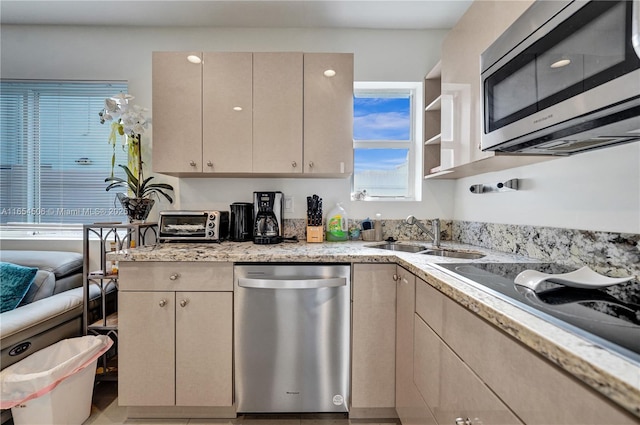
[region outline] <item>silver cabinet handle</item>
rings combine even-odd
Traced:
[[[470,419],[468,418],[460,418],[460,417],[455,419],[455,425],[472,425],[472,423]]]
[[[207,166],[212,167],[213,167],[213,165],[212,161],[209,160],[207,163]]]
[[[314,166],[314,165],[313,161],[309,161],[309,168],[313,168]]]
[[[167,300],[165,299],[161,299],[159,302],[159,306],[161,307],[165,307],[167,304]]]
[[[185,299],[184,299],[180,301],[180,305],[181,307],[185,307],[188,304],[189,300]]]
[[[180,274],[179,273],[175,273],[173,274],[168,278],[172,281],[173,281],[177,280],[180,276]]]
[[[194,167],[196,166],[196,162],[192,160],[191,160],[189,164],[190,164],[190,166]]]
[[[393,280],[397,282],[400,278],[399,275],[395,274],[394,274],[392,278],[393,278]]]
[[[292,161],[291,166],[294,168],[298,167],[297,166],[297,162],[296,161]]]

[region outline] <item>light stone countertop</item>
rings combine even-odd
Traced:
[[[457,278],[434,267],[434,263],[476,263],[541,262],[529,258],[501,253],[478,247],[444,241],[442,247],[483,252],[486,256],[477,260],[458,259],[369,248],[375,242],[349,241],[351,242],[299,243],[284,242],[276,245],[256,245],[250,242],[198,243],[172,243],[149,246],[108,254],[108,260],[129,261],[201,261],[224,262],[302,262],[397,263],[471,311],[488,321],[618,404],[640,417],[640,364],[634,362],[536,316],[476,286]],[[416,241],[402,241],[406,243],[432,245]]]

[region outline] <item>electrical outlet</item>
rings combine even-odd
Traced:
[[[284,201],[284,212],[287,213],[293,213],[294,211],[294,205],[293,196],[285,196]]]

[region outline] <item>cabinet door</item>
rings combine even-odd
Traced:
[[[176,300],[176,406],[232,406],[232,292],[177,292]]]
[[[414,368],[414,318],[416,299],[416,279],[413,274],[398,266],[397,270],[396,293],[397,300],[396,323],[396,396],[395,403],[398,416],[404,425],[424,425],[437,424],[423,400],[413,380]]]
[[[202,89],[203,93],[203,171],[209,173],[252,172],[252,77],[252,53],[218,52],[204,52],[204,59]]]
[[[533,0],[522,1],[478,1],[473,3],[443,41],[442,52],[442,93],[449,95],[454,99],[453,110],[453,138],[447,143],[443,143],[443,156],[454,158],[450,166],[456,167],[490,157],[495,156],[495,152],[481,152],[480,147],[480,139],[482,131],[482,113],[480,75],[480,54],[532,4]]]
[[[285,52],[281,53],[253,53],[253,173],[302,173],[303,101],[303,54],[295,52]]]
[[[471,423],[516,425],[522,423],[478,377],[455,354],[416,313],[415,318],[415,356],[414,379],[419,390],[439,424],[456,424],[458,418],[470,418]]]
[[[153,108],[152,113],[153,123],[152,127],[153,135],[153,171],[163,173],[189,173],[202,171],[202,64],[191,63],[187,59],[188,52],[152,52],[152,70]]]
[[[323,174],[351,174],[353,170],[353,54],[341,53],[304,53],[304,173]],[[323,75],[326,70],[335,70],[335,75],[331,77]]]
[[[393,408],[395,404],[395,326],[396,285],[393,279],[396,269],[395,264],[354,264],[353,275],[353,305],[352,314],[353,318],[352,353],[352,408]]]
[[[456,325],[444,327],[445,339],[449,345],[468,365],[474,369],[502,400],[506,403],[529,425],[561,424],[567,425],[626,424],[638,424],[638,418],[607,400],[592,389],[575,379],[546,360],[455,302],[448,300],[445,305],[445,322]]]
[[[173,406],[175,402],[175,309],[173,292],[131,292],[119,291],[118,296],[119,317],[118,346],[118,403],[123,406]]]

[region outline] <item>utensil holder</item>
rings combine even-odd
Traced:
[[[314,243],[322,243],[323,241],[323,236],[324,232],[323,230],[323,226],[307,226],[306,228],[307,242]]]

